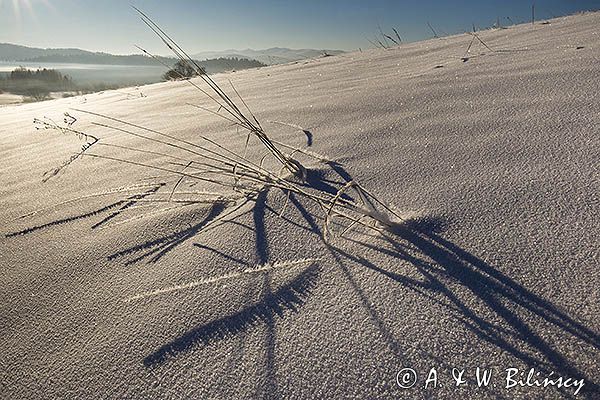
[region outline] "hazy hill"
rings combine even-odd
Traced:
[[[7,43],[0,43],[0,61],[18,61],[52,55],[79,55],[88,53],[92,53],[79,49],[71,48],[44,49],[40,48],[34,48],[18,45]]]
[[[140,54],[126,55],[116,55],[100,52],[92,52],[79,49],[49,49],[33,48],[12,44],[0,43],[0,61],[24,62],[33,63],[86,64],[121,65],[161,66],[157,60]],[[203,58],[202,64],[209,73],[219,72],[229,70],[238,70],[262,66],[264,64],[244,55],[232,55],[230,56],[223,56],[209,57],[209,59]],[[171,65],[175,65],[176,59],[168,57],[158,57],[164,64]]]
[[[130,55],[114,55],[106,53],[90,53],[87,52],[79,54],[53,54],[43,55],[31,58],[16,60],[19,61],[49,63],[67,63],[90,64],[121,65],[159,65],[157,61],[149,57],[140,54]],[[169,65],[173,64],[177,61],[173,58],[159,57],[161,61]]]
[[[128,55],[116,55],[100,52],[93,52],[72,48],[62,48],[50,49],[34,48],[6,43],[0,43],[0,61],[44,62],[51,63],[72,63],[118,65],[157,65],[157,61],[140,54]],[[274,47],[269,49],[259,50],[250,49],[240,50],[209,51],[197,53],[191,56],[199,60],[209,60],[222,58],[235,59],[247,59],[256,60],[268,65],[285,63],[305,59],[319,57],[326,53],[334,56],[344,52],[340,50],[294,49]],[[159,57],[163,61],[170,65],[175,64],[175,58]],[[232,69],[243,69],[232,64]]]

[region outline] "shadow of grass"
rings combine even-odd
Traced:
[[[599,391],[598,385],[577,367],[545,338],[545,330],[551,326],[596,349],[600,349],[600,335],[571,317],[547,300],[542,298],[464,249],[444,238],[436,230],[441,225],[433,221],[425,221],[422,225],[416,220],[405,225],[396,227],[393,235],[385,235],[386,245],[376,245],[353,240],[356,249],[364,248],[377,251],[390,257],[410,262],[421,274],[425,281],[410,279],[390,272],[361,257],[339,248],[335,248],[336,252],[348,259],[374,271],[381,273],[405,287],[422,295],[445,299],[447,304],[458,313],[463,324],[478,337],[494,345],[528,365],[548,374],[553,373],[586,380],[586,393]],[[497,318],[486,317],[486,310],[469,306],[474,300],[485,305]],[[537,317],[535,326],[531,321],[531,315]],[[468,292],[453,289],[457,285]],[[540,321],[546,327],[540,328]]]
[[[278,318],[283,318],[286,312],[296,312],[305,302],[311,291],[318,281],[319,271],[317,265],[312,265],[297,276],[292,282],[269,294],[260,302],[249,306],[235,313],[198,327],[164,345],[143,360],[144,366],[149,367],[163,363],[170,357],[189,350],[199,344],[206,344],[231,337],[259,323],[269,323]]]
[[[111,210],[117,209],[112,213],[93,225],[92,229],[97,228],[119,215],[123,211],[135,205],[137,201],[145,198],[157,192],[162,185],[158,186],[158,185],[145,192],[130,196],[125,199],[114,202],[94,210],[84,213],[51,221],[46,223],[29,227],[19,231],[11,232],[4,235],[8,238],[28,234],[30,234],[43,229],[57,226],[76,221],[81,220],[95,216]]]
[[[158,261],[165,255],[183,243],[192,238],[199,232],[209,223],[215,219],[226,209],[226,205],[222,203],[214,203],[210,208],[207,216],[201,221],[192,226],[152,240],[144,242],[112,254],[107,259],[113,260],[141,252],[142,254],[125,262],[126,265],[132,265],[149,257],[149,262],[154,263]]]

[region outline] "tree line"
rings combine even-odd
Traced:
[[[222,58],[205,60],[195,62],[202,67],[202,73],[213,73],[227,71],[233,71],[266,66],[266,64],[252,59],[232,57],[230,58]],[[172,69],[166,72],[163,76],[163,80],[174,80],[191,78],[197,76],[198,72],[188,63],[180,60],[176,62]]]
[[[62,92],[76,90],[76,85],[68,75],[64,75],[56,70],[46,68],[33,70],[22,67],[18,67],[5,76],[0,78],[0,91],[26,96],[37,100],[41,100],[47,98],[51,92]]]

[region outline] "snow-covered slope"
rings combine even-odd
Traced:
[[[152,184],[168,181],[158,192],[168,194],[174,181],[167,173],[90,157],[75,161],[62,175],[42,184],[42,174],[65,160],[83,144],[73,137],[49,131],[35,131],[32,120],[46,116],[60,122],[66,110],[78,119],[74,127],[110,143],[176,155],[181,153],[91,123],[108,121],[72,109],[81,109],[125,119],[195,143],[201,133],[242,153],[246,138],[222,119],[185,104],[211,105],[205,97],[185,82],[167,83],[79,97],[0,108],[0,393],[2,398],[212,398],[569,398],[577,388],[504,387],[507,367],[586,380],[580,395],[598,399],[600,343],[599,238],[600,13],[591,13],[552,20],[550,24],[525,25],[477,33],[494,53],[475,40],[467,62],[461,59],[473,37],[468,34],[404,45],[390,50],[370,50],[213,77],[227,88],[229,78],[273,138],[303,149],[309,144],[305,133],[270,120],[298,125],[312,133],[311,150],[337,162],[326,164],[299,155],[323,191],[354,178],[413,222],[386,238],[354,231],[328,245],[322,239],[322,212],[300,197],[291,197],[280,218],[287,197],[274,189],[236,207],[153,202]],[[166,157],[113,148],[97,148],[101,154],[145,164],[172,165]],[[420,379],[412,389],[400,389],[395,379],[402,368],[417,370]],[[495,369],[491,386],[475,388],[475,367]],[[455,388],[451,369],[467,369],[468,385]],[[440,387],[423,389],[430,368],[437,367]],[[264,149],[252,139],[247,153],[260,158]],[[207,188],[185,182],[178,190],[196,192]]]

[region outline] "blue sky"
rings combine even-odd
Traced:
[[[128,4],[137,5],[153,18],[185,48],[192,52],[212,50],[279,47],[306,48],[352,49],[371,47],[366,38],[374,36],[379,25],[386,30],[397,29],[405,41],[412,41],[430,37],[428,21],[440,32],[455,33],[476,26],[490,26],[499,16],[504,24],[509,24],[508,16],[514,22],[529,20],[531,11],[531,1],[513,0],[498,1],[472,0],[443,1],[439,0],[258,0],[170,0],[0,0],[0,41],[39,47],[75,47],[89,50],[125,54],[137,52],[133,44],[138,44],[158,54],[167,53],[137,17]],[[536,0],[536,14],[542,19],[583,10],[600,9],[600,0]]]

